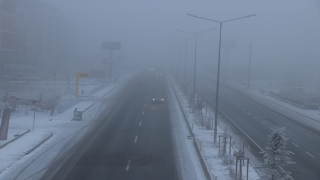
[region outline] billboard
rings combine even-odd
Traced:
[[[121,50],[121,43],[119,42],[102,42],[102,49],[105,50]]]
[[[4,110],[3,113],[0,129],[0,140],[7,140],[8,130],[9,125],[10,115],[11,110],[7,108],[7,109]]]

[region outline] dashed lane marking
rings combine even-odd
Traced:
[[[297,147],[300,147],[295,143],[293,142],[291,143]]]
[[[126,171],[128,171],[130,166],[131,160],[129,160],[127,164]]]
[[[144,111],[142,113],[144,116]]]
[[[243,112],[244,111],[246,110],[242,108]]]
[[[266,123],[262,121],[260,122],[265,125]]]
[[[259,119],[258,118],[254,116],[255,119]]]
[[[143,121],[140,121],[139,126],[141,126],[142,122]]]
[[[248,112],[249,115],[252,115],[250,114],[252,113]]]
[[[137,142],[138,136],[136,136],[134,142],[135,144]]]
[[[145,105],[146,107],[146,104]]]
[[[314,158],[316,157],[314,156],[308,152],[306,151],[305,151],[308,155]]]
[[[148,98],[145,99],[148,100]]]

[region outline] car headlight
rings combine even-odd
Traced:
[[[161,100],[164,101],[164,99]]]
[[[154,98],[153,101],[155,100]]]

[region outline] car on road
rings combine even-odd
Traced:
[[[153,98],[152,101],[152,103],[156,104],[160,104],[165,102],[164,99],[165,98]]]

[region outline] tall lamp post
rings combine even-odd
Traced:
[[[222,23],[228,22],[241,19],[250,17],[255,16],[255,14],[242,17],[231,19],[223,21],[218,21],[207,18],[197,16],[190,14],[186,14],[189,16],[190,16],[201,19],[210,21],[219,23],[220,25],[220,30],[219,43],[219,47],[218,64],[217,81],[216,90],[216,94],[215,111],[215,115],[214,132],[214,144],[216,144],[217,138],[217,127],[218,103],[219,87],[219,83],[220,67],[220,63],[221,45],[221,39]]]
[[[188,41],[189,39],[193,39],[194,38],[185,38],[174,36],[172,36],[172,37],[185,40],[186,44],[185,60],[184,75],[184,82],[182,83],[186,83],[186,71],[187,57],[187,47]]]
[[[196,63],[197,55],[196,57],[197,53],[197,42],[198,34],[204,33],[210,31],[217,29],[218,28],[213,28],[215,29],[210,29],[205,31],[197,32],[191,32],[177,29],[177,31],[187,33],[196,35],[195,36],[195,52],[194,67],[194,74],[193,89],[193,98],[192,100],[195,105],[195,88],[196,90],[195,86],[196,88],[195,82],[196,84]]]

